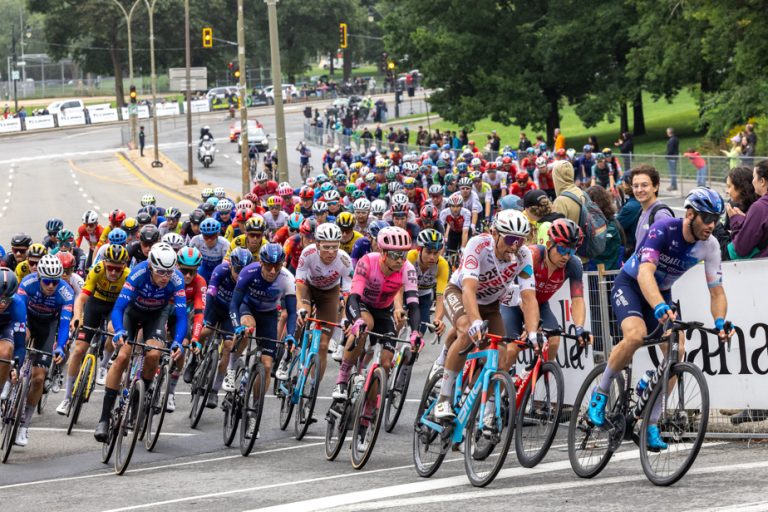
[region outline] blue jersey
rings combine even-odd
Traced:
[[[381,191],[381,184],[376,183],[374,188],[367,186],[363,189],[366,198],[371,202],[379,198]]]
[[[227,227],[232,224],[233,220],[231,212],[229,220],[222,220],[221,216],[221,212],[216,211],[214,215],[215,219],[220,222],[221,226],[221,232],[222,236],[226,231]]]
[[[707,240],[690,243],[683,238],[683,219],[669,218],[662,218],[654,223],[644,237],[639,243],[635,252],[623,267],[622,272],[637,281],[640,265],[647,262],[656,265],[654,276],[660,290],[664,291],[671,289],[674,282],[678,279],[688,270],[704,260],[706,280],[710,288],[722,285],[721,258],[719,244],[712,235]]]
[[[5,335],[1,338],[6,340],[6,336],[12,336],[12,340],[14,345],[14,356],[22,365],[25,355],[27,308],[23,298],[19,294],[13,295],[12,302],[0,314],[0,334]]]
[[[232,298],[236,283],[232,276],[230,263],[225,261],[216,267],[212,273],[207,288],[206,311],[210,307],[216,306],[224,308],[228,310]]]
[[[287,326],[287,332],[292,335],[295,329],[296,309],[296,289],[294,276],[286,269],[282,268],[276,279],[272,283],[262,278],[261,264],[257,262],[248,265],[240,272],[230,305],[230,316],[235,327],[239,326],[240,306],[244,304],[253,312],[268,312],[276,310],[281,300],[285,298],[286,309],[288,313]]]
[[[172,302],[174,303],[174,313],[176,317],[174,341],[181,343],[185,338],[187,330],[187,321],[186,302],[184,278],[180,271],[176,270],[167,285],[161,289],[152,282],[150,269],[147,261],[138,264],[132,269],[118,297],[111,314],[111,320],[115,332],[124,330],[123,319],[124,312],[128,305],[145,312],[158,312]]]
[[[34,272],[24,278],[20,284],[18,292],[26,305],[28,317],[38,320],[49,321],[59,318],[59,324],[57,338],[57,348],[63,348],[68,338],[70,322],[72,318],[74,299],[74,292],[70,285],[64,280],[60,279],[56,289],[53,294],[47,296],[43,294],[38,274]]]
[[[356,241],[353,247],[352,251],[350,255],[352,261],[352,265],[355,266],[358,260],[370,252],[371,248],[371,241],[366,237],[362,237]]]
[[[202,256],[202,263],[197,272],[208,282],[215,267],[219,265],[223,260],[230,247],[230,242],[225,238],[221,236],[217,239],[216,244],[212,247],[208,247],[202,234],[193,237],[188,244],[191,247],[196,247],[200,252]]]

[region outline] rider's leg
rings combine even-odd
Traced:
[[[0,359],[12,360],[14,346],[11,335],[10,337],[0,339]],[[10,364],[0,363],[0,391],[2,391],[10,373]]]
[[[358,342],[354,348],[350,350],[352,342],[351,339],[347,341],[343,357],[337,377],[336,384],[346,383],[353,368],[360,356],[365,344],[368,335],[364,333],[359,336]],[[362,319],[366,322],[367,330],[373,329],[374,323],[372,315],[364,309],[361,313]]]
[[[309,287],[310,294],[312,303],[315,307],[317,318],[328,322],[339,323],[339,311],[338,307],[339,287],[337,286],[328,290],[319,290],[313,287]],[[333,329],[331,326],[323,326],[321,333],[319,352],[319,379],[322,380],[327,366],[327,357],[328,347]]]
[[[261,341],[260,345],[262,352],[261,360],[265,370],[265,388],[263,391],[259,389],[257,381],[254,382],[254,396],[262,396],[258,393],[265,393],[269,387],[273,362],[277,347],[276,341]],[[259,313],[258,323],[256,321],[256,336],[273,340],[277,340],[278,330],[278,322],[276,310],[269,312]]]
[[[504,324],[504,330],[507,336],[511,338],[518,339],[522,333],[523,329],[523,315],[519,306],[510,306],[500,305],[500,314]],[[520,351],[521,347],[513,343],[508,343],[506,349],[499,348],[499,368],[509,370],[513,367]]]

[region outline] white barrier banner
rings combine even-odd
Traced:
[[[191,113],[200,113],[209,112],[210,108],[208,100],[193,100],[190,104],[190,109]]]
[[[84,110],[79,108],[68,108],[61,111],[58,115],[58,123],[60,127],[67,126],[71,126],[86,125],[86,120]]]
[[[0,119],[0,133],[4,133],[21,132],[21,119],[17,118]]]
[[[573,404],[580,387],[594,366],[593,350],[590,346],[587,352],[583,351],[579,354],[576,342],[561,337],[557,355],[557,362],[563,371],[564,383],[564,404]],[[569,281],[566,281],[562,286],[552,297],[548,303],[558,321],[560,329],[571,334],[576,334],[571,311],[572,304]],[[530,349],[520,353],[516,365],[516,374],[525,379],[525,369],[532,360],[533,354]],[[588,295],[585,287],[585,304],[586,314],[585,327],[590,325]],[[587,282],[586,275],[583,282]]]
[[[686,359],[703,370],[708,384],[711,409],[726,408],[747,408],[768,409],[768,394],[765,390],[768,367],[768,319],[761,304],[768,286],[768,259],[723,262],[723,275],[724,287],[728,302],[728,318],[736,327],[736,333],[733,337],[731,351],[719,343],[714,335],[696,331],[685,341]],[[713,327],[714,322],[710,312],[710,298],[704,274],[704,266],[700,264],[683,275],[672,288],[673,299],[680,300],[682,319],[699,321],[708,327]],[[633,360],[633,379],[637,379],[642,373],[663,359],[663,353],[658,346],[639,350]]]
[[[54,119],[54,115],[41,115],[39,116],[30,116],[25,119],[25,124],[26,130],[30,131],[38,129],[51,128],[55,127]]]
[[[145,105],[138,105],[137,115],[138,119],[148,119],[150,116],[149,108]],[[130,116],[129,115],[128,108],[124,107],[121,109],[122,115],[122,120],[128,120]]]
[[[156,113],[158,117],[170,116],[175,115],[179,115],[180,111],[179,109],[179,105],[176,101],[172,103],[158,103],[156,106]]]
[[[109,109],[89,110],[89,115],[92,123],[94,124],[106,122],[119,121],[118,116],[117,109],[109,108]]]

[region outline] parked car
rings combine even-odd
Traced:
[[[238,90],[236,86],[226,86],[224,87],[218,87],[210,89],[206,94],[206,98],[209,102],[215,98],[224,99],[228,97],[233,94],[238,95]]]
[[[289,96],[293,98],[298,98],[298,92],[296,88],[293,84],[282,84],[283,96],[281,96],[285,99]],[[270,105],[274,104],[274,87],[270,85],[264,88],[264,91],[267,101]]]
[[[361,102],[363,98],[360,96],[352,95],[348,97],[342,97],[336,98],[333,102],[333,106],[336,108],[344,107],[345,108],[353,108]]]
[[[238,120],[230,125],[229,138],[230,142],[238,142],[241,131],[241,124]],[[264,128],[258,121],[252,119],[248,119],[247,123],[248,127],[248,133],[251,134],[257,129]]]
[[[60,114],[62,109],[66,110],[71,108],[76,109],[84,109],[85,106],[82,100],[78,99],[73,99],[69,100],[57,101],[48,105],[47,109],[50,114]]]
[[[259,153],[264,152],[269,148],[269,141],[268,136],[261,127],[254,127],[252,130],[249,124],[248,135],[248,139],[249,147],[251,148],[255,147]],[[241,141],[240,136],[238,133],[237,144],[238,152],[241,152]]]

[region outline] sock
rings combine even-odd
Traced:
[[[336,384],[346,383],[348,381],[352,367],[352,364],[342,360],[339,371],[336,381]]]
[[[71,399],[74,383],[76,379],[76,376],[67,375],[66,379],[65,396],[66,399]]]
[[[170,378],[170,383],[169,394],[175,394],[175,390],[179,379],[179,371],[175,371],[171,373]]]
[[[616,371],[612,369],[609,365],[606,365],[606,368],[602,376],[599,384],[597,390],[602,393],[608,395],[613,380],[620,371]]]
[[[447,357],[448,351],[448,347],[444,345],[438,357],[435,362],[436,364],[440,366],[444,366],[446,357]]]
[[[214,390],[217,392],[220,390],[224,379],[224,375],[217,372],[216,376],[213,383],[212,388]]]
[[[101,362],[101,367],[103,368],[107,368],[108,366],[109,361],[110,361],[114,351],[108,351],[105,349],[103,353],[103,356]]]
[[[229,360],[227,369],[230,370],[234,369],[238,358],[232,351],[229,356]]]
[[[36,409],[36,404],[35,406],[27,404],[25,410],[24,417],[22,422],[23,426],[28,427],[30,423],[32,417]]]
[[[104,421],[108,421],[110,415],[115,403],[118,393],[118,389],[107,388],[105,385],[105,391],[103,404],[101,416],[99,422]]]
[[[649,419],[650,424],[654,425],[658,423],[660,417],[662,412],[663,402],[663,397],[661,393],[660,393],[655,402]]]
[[[450,400],[453,395],[456,379],[458,375],[459,371],[452,371],[445,368],[443,375],[441,384],[440,395],[440,399],[446,399]]]

